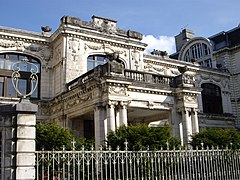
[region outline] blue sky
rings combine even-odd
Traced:
[[[19,0],[13,1],[1,0],[0,21],[0,26],[4,26],[40,32],[41,31],[40,27],[44,25],[50,25],[55,31],[59,25],[60,20],[62,16],[67,15],[78,17],[83,20],[90,21],[93,14],[94,15],[101,16],[117,20],[119,28],[128,30],[129,29],[141,32],[144,36],[144,41],[152,45],[150,48],[154,48],[162,50],[166,50],[170,53],[174,52],[174,36],[178,34],[182,28],[187,28],[193,30],[196,36],[208,37],[222,31],[226,31],[240,25],[240,0],[229,0],[225,1],[215,0],[139,0],[123,0],[119,1],[109,0],[44,0],[37,1],[31,0]]]

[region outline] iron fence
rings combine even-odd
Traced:
[[[108,150],[93,150],[69,151],[40,151],[36,152],[36,179],[39,180],[106,180],[235,180],[240,179],[240,150],[222,149],[208,149],[188,149],[147,151],[138,151],[118,150],[114,151],[110,149]]]

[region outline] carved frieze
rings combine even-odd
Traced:
[[[155,66],[152,64],[149,63],[145,65],[144,68],[145,69],[150,72],[153,72],[164,75],[165,73],[165,68],[161,66]]]
[[[29,52],[33,54],[35,54],[40,57],[46,61],[49,61],[52,55],[52,53],[51,49],[48,48],[50,47],[46,47],[42,45],[30,43],[29,42],[19,41],[5,40],[1,40],[0,43],[0,48],[4,48],[6,50],[12,50],[24,52]]]
[[[85,46],[84,47],[86,51],[88,48],[94,50],[99,50],[103,48],[103,46],[101,45],[94,45],[85,43]]]
[[[184,102],[189,103],[196,103],[196,96],[184,96]]]
[[[93,99],[93,97],[92,93],[87,93],[89,94],[83,95],[77,94],[76,98],[70,99],[69,98],[66,102],[66,108],[68,109],[73,107],[78,104],[82,104],[88,102]]]
[[[110,86],[109,89],[109,94],[114,95],[125,95],[123,96],[127,95],[127,89],[124,87],[118,87]]]

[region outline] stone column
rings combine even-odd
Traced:
[[[121,105],[120,112],[120,126],[123,125],[127,126],[128,122],[127,121],[127,103],[125,102],[121,102],[120,105]]]
[[[184,140],[183,133],[183,124],[181,121],[179,124],[179,131],[181,143],[181,147],[182,146],[184,145],[184,141],[183,138]]]
[[[116,114],[116,128],[119,128],[121,125],[121,119],[120,115],[121,117],[120,113],[121,111],[119,106],[118,110],[117,108],[115,112]]]
[[[15,106],[9,105],[1,106],[0,113],[5,120],[4,125],[3,123],[4,128],[5,138],[4,143],[5,141],[4,152],[4,167],[5,171],[3,175],[2,174],[2,179],[28,180],[35,180],[35,144],[36,132],[35,128],[36,122],[36,118],[35,114],[38,110],[38,106],[32,103],[27,99],[22,99],[20,103],[16,104]]]
[[[25,99],[24,98],[21,102],[16,105],[17,119],[17,128],[16,155],[16,180],[31,180],[35,179],[35,149],[36,143],[35,145],[36,131],[35,127],[36,123],[36,118],[35,114],[38,110],[38,106],[34,104],[30,103],[30,101]]]
[[[191,120],[189,116],[189,112],[188,109],[184,109],[182,112],[182,116],[183,132],[183,138],[184,144],[188,144],[190,142],[192,133],[192,125]]]
[[[106,117],[105,108],[99,104],[95,106],[94,113],[94,120],[95,136],[95,149],[98,150],[101,144],[102,146],[104,143],[106,131],[105,127],[106,125]]]
[[[109,104],[107,106],[107,115],[108,129],[108,133],[111,131],[115,131],[116,127],[115,118],[115,103],[113,102],[109,102]]]
[[[197,110],[193,109],[192,109],[191,113],[192,127],[192,133],[195,134],[199,132],[199,126],[198,121]]]

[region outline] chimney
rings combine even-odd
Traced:
[[[187,29],[183,29],[181,33],[175,36],[176,50],[176,52],[179,52],[184,44],[191,39],[194,38],[194,32],[191,30]]]

